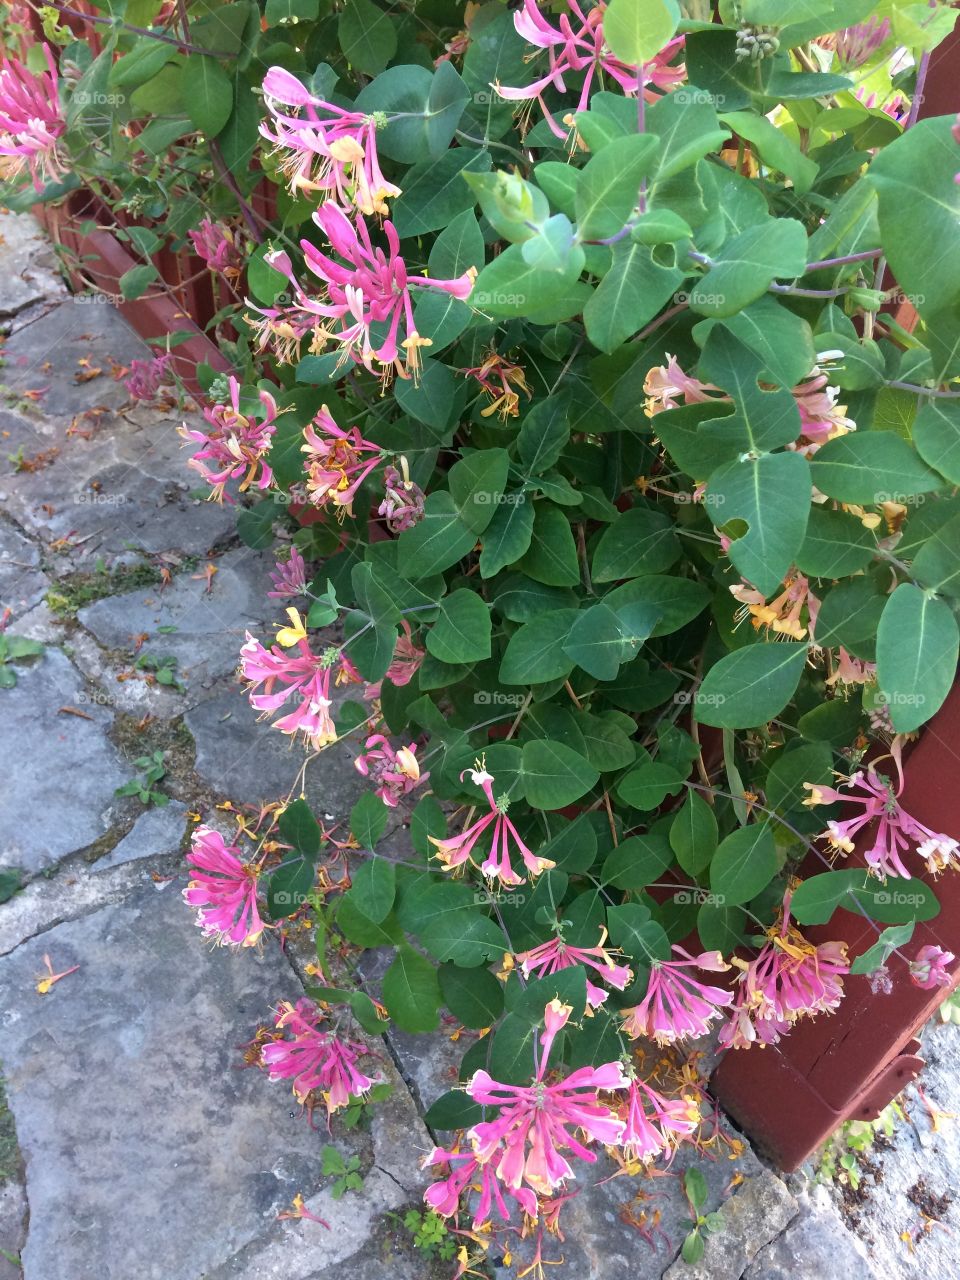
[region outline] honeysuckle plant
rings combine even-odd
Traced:
[[[568,1195],[605,1146],[629,1172],[706,1138],[703,1094],[682,1050],[712,1031],[727,1051],[778,1042],[798,1020],[835,1011],[848,984],[900,964],[920,987],[949,986],[953,956],[938,947],[909,948],[913,926],[939,912],[933,877],[955,872],[959,844],[901,807],[903,751],[946,699],[957,669],[960,538],[960,133],[953,118],[919,118],[930,55],[956,19],[950,5],[850,0],[721,0],[719,7],[654,0],[465,5],[285,0],[138,4],[103,6],[101,53],[57,25],[67,6],[43,10],[50,42],[0,72],[0,151],[26,202],[83,180],[114,206],[154,219],[124,233],[139,250],[191,245],[236,297],[213,322],[234,374],[200,366],[205,424],[184,431],[211,499],[236,503],[241,538],[276,555],[277,634],[248,635],[237,659],[251,702],[301,753],[282,805],[242,820],[234,844],[206,825],[195,832],[188,898],[206,935],[234,947],[261,943],[293,917],[315,928],[317,985],[260,1031],[247,1056],[331,1112],[370,1095],[378,1070],[346,1021],[348,1008],[367,1031],[434,1032],[445,1012],[467,1030],[460,1085],[434,1101],[426,1120],[449,1140],[424,1156],[439,1174],[426,1203],[461,1224],[525,1223],[542,1245]],[[303,797],[303,777],[346,741],[369,788],[343,827],[323,828]],[[375,989],[341,987],[342,958],[375,947],[391,954]],[[857,958],[826,927],[847,911],[875,921],[877,942]],[[403,816],[407,848],[377,852],[392,811]],[[672,1074],[642,1051],[652,1040],[677,1059]],[[123,101],[92,115],[89,96],[113,92]]]

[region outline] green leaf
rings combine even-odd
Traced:
[[[593,554],[591,569],[592,581],[599,583],[619,581],[646,573],[655,574],[665,572],[680,556],[680,546],[671,517],[652,507],[637,505],[617,516],[616,520],[604,530]]]
[[[811,577],[837,578],[856,573],[868,564],[876,547],[876,537],[856,516],[814,505],[810,510],[805,538],[796,556],[796,565],[801,572]]]
[[[413,904],[405,897],[401,913],[405,927],[418,934],[423,945],[438,961],[449,961],[463,967],[475,967],[502,953],[505,942],[502,931],[478,906],[478,895],[462,883],[434,883],[418,894]]]
[[[602,871],[602,884],[621,889],[640,890],[658,880],[673,860],[673,851],[667,838],[662,832],[648,832],[643,835],[631,836],[621,842],[604,860]]]
[[[632,659],[652,631],[659,617],[659,612],[652,607],[640,604],[625,606],[622,612],[614,611],[607,602],[602,601],[579,613],[563,646],[565,653],[581,668],[599,680],[613,680],[617,676],[621,663]]]
[[[216,137],[226,125],[233,111],[233,83],[214,57],[191,53],[185,60],[181,69],[181,85],[180,96],[191,122],[196,129],[211,139]]]
[[[575,664],[563,649],[571,628],[579,615],[576,609],[559,609],[540,614],[536,619],[521,626],[510,638],[500,667],[499,678],[504,684],[515,685],[540,684],[567,676]]]
[[[338,37],[341,50],[349,63],[357,70],[369,75],[375,76],[382,72],[397,51],[397,33],[389,15],[370,0],[347,0],[338,22]]]
[[[762,296],[738,314],[724,318],[725,327],[740,341],[763,360],[766,374],[774,381],[787,388],[792,388],[806,377],[816,362],[816,353],[811,328],[807,322],[770,296]],[[702,330],[699,324],[695,330],[695,336],[700,342]]]
[[[709,865],[717,848],[718,836],[718,825],[712,808],[696,791],[690,790],[683,805],[677,813],[670,828],[669,843],[680,867],[690,875],[696,877]]]
[[[503,1012],[503,987],[489,970],[481,969],[466,970],[450,964],[443,964],[439,970],[439,979],[443,1002],[453,1015],[466,1027],[479,1030],[493,1025]]]
[[[607,911],[607,920],[613,945],[622,949],[626,955],[638,965],[649,966],[652,959],[667,960],[671,954],[670,943],[662,927],[650,918],[648,909],[638,904],[629,903],[621,906],[610,906]]]
[[[651,170],[657,151],[657,138],[650,134],[636,135],[614,139],[589,161],[582,172],[576,195],[577,230],[581,240],[609,237],[621,230],[637,203],[641,181]]]
[[[610,0],[603,17],[603,32],[605,42],[618,59],[632,65],[650,61],[675,34],[681,15],[677,0]]]
[[[773,836],[768,823],[753,823],[736,830],[721,841],[710,864],[710,887],[723,906],[734,906],[748,902],[769,884],[779,869],[779,861]]]
[[[370,850],[374,849],[386,829],[389,811],[381,799],[372,792],[365,792],[353,806],[350,817],[350,831],[356,838],[362,848]],[[382,919],[382,916],[373,918]]]
[[[447,365],[437,360],[425,359],[421,364],[419,379],[399,379],[393,394],[399,407],[406,413],[442,434],[458,409],[458,385],[455,376]]]
[[[916,556],[912,566],[913,574],[920,585],[932,589],[938,593],[956,597],[960,596],[960,516],[955,516],[935,531]]]
[[[518,563],[530,546],[534,527],[534,504],[523,491],[504,494],[496,507],[492,518],[483,535],[483,547],[480,558],[480,575],[485,579],[494,576],[507,566]]]
[[[404,239],[447,227],[454,217],[473,208],[477,198],[464,180],[465,172],[488,173],[492,164],[489,152],[457,147],[443,152],[440,156],[412,166],[404,176],[402,195],[393,202],[391,217],[399,236]]]
[[[510,460],[506,450],[495,448],[485,448],[466,455],[453,465],[448,473],[448,484],[463,523],[476,534],[481,534],[493,520],[500,506],[505,504],[503,490],[507,482]]]
[[[872,580],[867,577],[857,577],[839,583],[828,592],[822,601],[816,622],[816,640],[818,647],[833,648],[841,645],[857,657],[867,661],[875,660],[875,639],[880,618],[887,597],[878,592]]]
[[[850,974],[855,975],[867,975],[884,966],[894,950],[910,941],[916,925],[911,922],[907,924],[890,927],[883,930],[874,944],[855,958],[850,967]]]
[[[744,111],[730,111],[721,114],[721,121],[729,126],[740,137],[754,144],[764,164],[782,173],[791,180],[797,193],[804,194],[809,191],[817,177],[819,167],[814,161],[802,153],[797,143],[765,117]]]
[[[878,682],[896,732],[910,732],[931,718],[943,703],[955,679],[960,638],[956,618],[946,603],[911,583],[901,583],[887,600],[877,631],[877,658]]]
[[[583,267],[572,258],[561,270],[550,270],[538,265],[532,265],[524,259],[521,244],[511,244],[480,271],[470,296],[470,305],[494,316],[526,316],[539,307],[562,306],[569,300],[572,306],[569,315],[575,314],[581,309],[579,289],[574,289]]]
[[[762,296],[776,277],[793,278],[802,274],[806,267],[807,236],[802,223],[788,218],[771,218],[762,223],[752,226],[725,243],[721,251],[714,257],[707,273],[690,290],[690,304],[693,309],[709,316],[721,317],[734,315]]]
[[[755,727],[765,723],[779,714],[794,695],[807,657],[807,644],[788,642],[750,643],[725,656],[710,669],[695,696],[695,716],[703,724],[732,729]]]
[[[127,301],[132,301],[142,296],[153,282],[159,278],[159,273],[156,267],[151,263],[136,266],[123,273],[118,282],[122,296]]]
[[[539,475],[556,464],[570,436],[570,427],[568,419],[570,398],[568,394],[560,393],[539,401],[523,416],[517,441],[518,455],[527,476]]]
[[[278,920],[291,916],[304,905],[313,886],[316,873],[315,864],[308,858],[296,855],[288,855],[284,860],[270,875],[267,884],[267,909],[271,919]]]
[[[491,653],[491,624],[489,608],[473,590],[460,589],[440,601],[440,616],[426,633],[426,649],[441,661],[452,664],[467,663],[488,658]]]
[[[347,895],[356,907],[373,922],[379,924],[386,918],[393,906],[396,889],[396,868],[394,863],[384,858],[374,857],[362,863],[352,874],[352,883]]]
[[[462,1089],[455,1089],[442,1094],[431,1105],[424,1114],[424,1121],[432,1130],[450,1130],[468,1128],[482,1119],[484,1109],[478,1104],[473,1102]]]
[[[920,407],[913,425],[913,442],[921,458],[954,485],[960,484],[960,400],[935,399],[927,402]]]
[[[562,808],[580,798],[599,781],[599,773],[583,756],[558,742],[536,739],[525,743],[523,747],[521,772],[525,799],[534,808],[550,810]]]
[[[682,788],[684,780],[683,774],[673,766],[656,761],[649,761],[630,771],[617,786],[617,796],[626,804],[640,811],[648,811],[658,808],[668,795],[676,795]]]
[[[676,217],[676,212],[669,209],[669,179],[695,164],[702,158],[719,147],[728,138],[729,130],[720,126],[715,108],[701,90],[683,89],[660,97],[647,110],[646,129],[659,138],[660,143],[655,170],[648,186],[648,202],[666,200],[668,208],[656,211],[653,216],[671,213]]]
[[[396,957],[384,975],[382,986],[383,1000],[395,1023],[403,1032],[420,1033],[435,1030],[439,1024],[439,1011],[441,997],[436,968],[431,962],[404,943],[398,948]]]
[[[878,217],[883,248],[899,286],[923,317],[931,316],[953,304],[960,293],[960,187],[954,182],[956,144],[951,136],[952,117],[944,116],[920,121],[879,152],[869,166],[866,179],[876,187],[878,195]]]
[[[700,361],[700,376],[723,388],[736,403],[734,414],[703,423],[697,428],[697,437],[710,447],[716,442],[723,444],[726,460],[732,460],[746,452],[762,453],[793,442],[801,432],[801,421],[794,397],[787,388],[763,389],[757,384],[764,370],[764,360],[738,339],[723,325],[717,325],[711,330]],[[710,474],[710,469],[698,474]]]
[[[675,267],[662,266],[654,260],[651,246],[625,238],[612,246],[612,264],[584,308],[584,319],[589,338],[602,352],[612,352],[652,319],[677,290],[683,279],[683,273]]]
[[[307,857],[315,859],[319,854],[321,847],[321,830],[307,802],[302,799],[296,799],[281,812],[278,821],[278,829],[281,840]]]
[[[846,504],[872,505],[886,501],[898,501],[942,487],[943,482],[939,476],[924,465],[914,448],[899,436],[889,432],[857,432],[828,441],[817,453],[811,464],[811,475],[814,486],[829,497]]]
[[[791,451],[733,461],[712,475],[706,491],[705,502],[712,507],[714,524],[724,524],[734,519],[747,523],[747,531],[730,543],[727,555],[742,575],[768,598],[776,591],[787,574],[804,539],[811,500],[810,467],[805,457]]]
[[[574,538],[570,523],[563,511],[551,502],[541,501],[535,504],[533,531],[529,549],[515,567],[536,581],[555,586],[575,586],[580,584],[580,570]]]
[[[415,582],[440,572],[466,556],[476,543],[476,535],[461,519],[453,497],[444,490],[430,493],[425,501],[424,517],[418,524],[402,533],[398,541],[398,552],[405,576]]]

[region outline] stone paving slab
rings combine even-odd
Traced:
[[[170,800],[166,805],[151,808],[137,818],[132,828],[107,855],[99,859],[93,864],[95,871],[99,873],[127,863],[159,859],[178,852],[186,832],[188,823],[186,806],[177,800]]]
[[[16,688],[0,691],[0,754],[5,766],[0,801],[0,866],[18,866],[35,873],[95,841],[108,829],[110,808],[116,803],[114,791],[131,775],[105,734],[114,717],[109,709],[93,705],[83,708],[89,719],[59,712],[62,705],[76,705],[84,683],[75,668],[59,649],[49,648],[38,658],[17,665],[18,682]]]
[[[57,260],[52,246],[32,218],[0,211],[0,320],[9,322],[38,304],[65,294],[65,288],[57,270]]]
[[[297,1273],[306,1276],[335,1260],[347,1266],[350,1253],[366,1243],[367,1228],[343,1236],[306,1224],[278,1225],[276,1216],[300,1192],[309,1200],[319,1192],[324,1209],[332,1212],[319,1170],[326,1132],[311,1130],[285,1086],[271,1083],[259,1071],[238,1069],[237,1045],[280,998],[296,998],[300,986],[289,964],[272,940],[259,954],[205,946],[175,883],[138,889],[123,903],[111,905],[31,939],[0,962],[0,1006],[4,1012],[0,1056],[25,1164],[30,1221],[23,1257],[24,1280],[197,1280],[215,1273],[262,1236],[264,1250],[279,1248],[290,1233],[309,1266]],[[337,1213],[373,1229],[384,1212],[412,1200],[413,1184],[396,1181],[396,1152],[429,1145],[409,1098],[401,1087],[379,1111],[371,1133],[336,1130],[338,1147],[361,1154],[368,1177],[363,1190],[338,1203]],[[57,970],[81,966],[41,998],[34,989],[47,953]],[[381,1054],[380,1069],[396,1082],[390,1063]]]
[[[4,521],[0,521],[0,616],[9,609],[13,622],[36,605],[43,598],[50,580],[40,568],[40,552],[36,545],[23,536],[18,530]]]
[[[184,720],[196,743],[196,773],[215,791],[237,801],[277,800],[290,792],[307,757],[302,745],[260,719],[240,688],[229,688],[188,711]],[[366,787],[353,765],[346,744],[339,744],[313,760],[306,773],[305,793],[318,815],[328,820],[344,820]]]
[[[241,547],[214,561],[216,572],[209,584],[202,570],[177,574],[172,584],[162,590],[154,586],[104,598],[79,610],[78,620],[104,647],[126,650],[141,636],[141,651],[178,659],[177,675],[186,685],[186,705],[200,697],[202,684],[235,673],[247,629],[263,636],[268,622],[278,616],[277,603],[266,598],[270,583],[266,558]]]

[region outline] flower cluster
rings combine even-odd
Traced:
[[[196,229],[191,229],[188,233],[194,250],[212,272],[223,275],[229,280],[237,280],[245,265],[245,256],[232,229],[205,217]]]
[[[363,1098],[375,1081],[358,1068],[357,1059],[369,1052],[364,1044],[344,1039],[322,1026],[324,1016],[311,1001],[304,998],[295,1004],[281,1003],[276,1011],[275,1024],[277,1030],[288,1034],[283,1039],[272,1039],[261,1046],[261,1062],[268,1070],[270,1080],[290,1080],[294,1094],[302,1101],[316,1090],[322,1095],[329,1115],[347,1106],[351,1101]]]
[[[306,490],[311,503],[321,507],[327,505],[344,514],[352,514],[352,504],[358,489],[365,479],[380,463],[382,456],[380,447],[364,439],[356,426],[346,430],[338,427],[325,404],[305,430],[302,451],[306,456]]]
[[[365,777],[371,777],[376,784],[375,792],[388,807],[395,808],[402,797],[408,794],[429,778],[429,773],[422,773],[416,755],[417,748],[415,742],[395,750],[384,734],[375,734],[367,738],[362,752],[354,761],[356,769]]]
[[[292,708],[273,722],[273,727],[288,735],[302,734],[306,744],[316,751],[336,740],[338,735],[331,716],[330,682],[334,666],[341,657],[337,648],[328,649],[319,655],[313,653],[297,611],[290,608],[292,626],[278,632],[278,643],[267,649],[248,632],[240,653],[242,678],[249,683],[249,698],[252,706],[268,715],[282,708]],[[283,651],[295,646],[296,652]]]
[[[660,1045],[672,1044],[683,1038],[696,1038],[707,1032],[713,1019],[721,1017],[721,1010],[732,1003],[734,997],[729,990],[697,981],[690,973],[691,968],[722,973],[730,968],[718,951],[706,952],[694,957],[676,944],[672,949],[681,958],[668,961],[651,959],[649,983],[644,999],[637,1005],[621,1011],[624,1032],[633,1039],[642,1036],[655,1040]]]
[[[624,990],[632,980],[633,974],[629,967],[615,963],[606,945],[607,929],[602,929],[598,944],[593,947],[579,947],[566,943],[561,935],[549,940],[515,956],[525,977],[535,976],[544,977],[575,965],[580,965],[593,970],[618,990]],[[596,1008],[606,1001],[609,993],[587,979],[586,986],[588,1002],[592,1008]]]
[[[42,47],[48,70],[36,75],[32,74],[22,62],[7,55],[0,62],[0,180],[14,180],[26,169],[36,190],[40,192],[45,182],[62,180],[65,170],[58,144],[66,129],[59,102],[59,76],[50,46],[44,43]]]
[[[322,193],[348,212],[354,207],[364,216],[389,213],[386,201],[401,195],[399,188],[385,179],[381,171],[376,146],[376,130],[387,122],[385,117],[346,110],[311,94],[295,77],[280,67],[271,67],[263,81],[264,99],[272,121],[261,123],[260,132],[273,146],[293,195]]]
[[[208,425],[207,430],[192,429],[183,424],[178,433],[186,442],[199,444],[188,465],[198,472],[211,487],[210,497],[219,502],[234,501],[225,490],[230,479],[242,478],[238,490],[243,493],[253,485],[262,490],[269,488],[273,480],[273,471],[266,460],[276,428],[277,406],[272,395],[264,389],[258,393],[263,415],[261,421],[240,411],[240,384],[232,375],[228,381],[230,404],[219,403],[204,409],[203,416]]]
[[[295,277],[289,255],[280,250],[266,255],[266,261],[289,280],[296,305],[270,309],[254,308],[262,318],[257,326],[262,344],[276,334],[288,343],[283,354],[290,360],[306,333],[311,333],[311,352],[320,353],[332,342],[339,347],[340,362],[351,360],[386,378],[394,371],[403,378],[418,374],[421,348],[432,345],[432,340],[417,333],[411,291],[436,290],[462,300],[469,296],[476,273],[472,268],[455,279],[443,280],[409,275],[394,225],[388,220],[382,225],[388,248],[375,247],[364,219],[359,215],[352,222],[337,204],[327,201],[312,216],[336,256],[332,257],[307,240],[300,242],[307,267],[324,284],[320,298],[309,297]]]
[[[489,806],[488,812],[464,829],[459,835],[443,839],[431,836],[430,840],[436,847],[435,857],[440,860],[445,870],[452,870],[463,865],[468,861],[481,836],[492,826],[492,841],[490,851],[480,866],[482,874],[508,888],[524,883],[524,879],[514,871],[510,858],[511,847],[518,853],[529,873],[534,877],[555,865],[551,860],[535,855],[522,840],[513,823],[507,815],[508,801],[506,797],[495,798],[493,791],[494,777],[480,764],[478,768],[464,771],[460,780],[469,772],[473,783],[481,788]]]
[[[265,927],[258,910],[258,889],[259,867],[244,861],[242,852],[237,846],[227,845],[219,832],[206,826],[198,826],[192,834],[190,851],[186,860],[192,877],[183,892],[184,902],[197,909],[197,922],[204,934],[220,944],[249,947],[257,943]]]
[[[843,978],[850,970],[844,943],[835,940],[813,945],[790,923],[789,894],[785,898],[780,922],[767,930],[767,940],[755,958],[747,963],[735,956],[732,961],[740,970],[735,1000],[729,1019],[721,1028],[718,1041],[722,1047],[745,1048],[753,1044],[773,1045],[800,1018],[834,1011],[843,997]]]
[[[871,765],[867,769],[855,772],[844,784],[846,791],[823,785],[803,784],[810,794],[804,802],[808,806],[840,802],[859,806],[859,812],[844,820],[829,819],[824,836],[833,848],[845,854],[853,853],[856,838],[864,829],[876,823],[871,843],[864,855],[868,867],[880,878],[888,876],[911,878],[911,872],[900,856],[912,848],[925,863],[928,871],[935,874],[947,868],[960,866],[960,844],[952,837],[932,830],[903,809],[898,799],[903,786],[902,774],[897,785]]]
[[[567,0],[568,13],[560,15],[558,31],[543,17],[536,0],[524,0],[513,16],[518,35],[538,49],[549,51],[548,73],[528,85],[517,87],[495,85],[497,93],[508,101],[537,101],[551,130],[557,138],[565,139],[568,133],[557,123],[545,100],[546,91],[551,88],[562,94],[567,91],[566,76],[583,74],[579,97],[573,112],[585,111],[596,79],[610,78],[628,95],[642,90],[650,100],[658,96],[655,90],[665,91],[685,78],[684,65],[671,65],[671,61],[683,45],[683,36],[670,40],[663,50],[641,68],[621,61],[611,53],[604,40],[603,20],[607,4],[602,0],[586,10],[575,0]]]

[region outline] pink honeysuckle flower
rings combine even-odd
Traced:
[[[65,175],[64,161],[57,147],[66,127],[59,104],[59,79],[55,60],[48,44],[42,43],[42,47],[48,70],[35,75],[18,59],[6,56],[0,62],[0,181],[15,180],[26,168],[36,191],[40,192],[47,181],[60,181]]]
[[[333,667],[339,657],[339,650],[332,647],[319,656],[313,653],[305,637],[296,642],[297,653],[286,652],[276,644],[268,650],[248,632],[241,650],[241,677],[250,684],[249,700],[254,708],[268,714],[292,703],[294,709],[273,722],[273,727],[289,735],[302,733],[307,744],[317,750],[337,739],[337,733],[331,715],[330,681]]]
[[[533,975],[540,977],[547,976],[576,965],[588,967],[600,974],[609,984],[619,990],[623,990],[633,978],[633,972],[626,966],[616,964],[605,946],[607,931],[602,927],[598,946],[582,948],[567,944],[560,935],[516,956],[525,977]],[[592,1008],[596,1008],[608,998],[608,992],[587,980],[587,999]]]
[[[415,643],[409,621],[404,617],[400,624],[401,631],[398,637],[393,656],[385,677],[396,687],[402,687],[409,683],[424,660],[425,650]],[[372,700],[380,697],[382,681],[367,686],[364,696],[366,700]]]
[[[199,473],[211,487],[210,498],[220,502],[234,500],[225,492],[228,481],[243,476],[238,490],[243,493],[253,484],[262,491],[272,485],[273,473],[266,460],[276,428],[277,406],[273,396],[263,389],[258,394],[264,417],[261,422],[240,412],[240,385],[233,375],[228,380],[230,396],[230,405],[219,403],[204,409],[203,415],[210,428],[206,431],[191,429],[184,424],[178,432],[185,441],[201,445],[187,464]],[[206,466],[207,459],[215,463],[215,470]]]
[[[480,764],[478,769],[465,770],[460,779],[469,773],[474,784],[482,788],[490,810],[456,836],[443,839],[430,836],[430,840],[436,847],[435,857],[442,862],[444,870],[452,870],[468,860],[481,835],[492,825],[493,829],[491,850],[479,869],[489,879],[498,879],[503,886],[515,886],[525,882],[513,869],[510,860],[511,841],[531,876],[536,876],[555,865],[553,861],[534,855],[523,841],[507,814],[509,801],[506,796],[494,797],[492,786],[495,779]]]
[[[721,1009],[733,1003],[733,993],[717,986],[704,984],[686,972],[692,968],[722,973],[730,968],[717,950],[692,956],[681,947],[674,944],[672,950],[683,959],[651,960],[649,983],[644,999],[637,1005],[620,1011],[625,1034],[632,1038],[643,1036],[654,1039],[660,1045],[670,1044],[687,1037],[698,1037],[708,1032],[712,1019],[721,1017]]]
[[[701,1119],[699,1108],[695,1100],[687,1097],[667,1098],[634,1073],[629,1079],[627,1095],[621,1111],[625,1127],[619,1143],[627,1158],[647,1162],[672,1149],[697,1130]]]
[[[268,598],[279,599],[297,597],[306,593],[307,586],[306,563],[296,546],[290,545],[289,556],[284,560],[277,559],[274,569],[270,570],[270,577],[273,584],[273,590],[266,592]]]
[[[841,70],[853,70],[865,64],[887,39],[891,32],[890,19],[871,16],[867,21],[838,31],[832,38]]]
[[[365,216],[389,213],[386,201],[400,196],[400,188],[387,181],[380,170],[375,133],[389,121],[383,113],[366,114],[344,109],[311,94],[293,75],[279,67],[271,67],[263,81],[264,100],[273,122],[260,124],[260,134],[272,144],[293,195],[323,192],[348,213],[355,207]]]
[[[219,832],[206,826],[198,826],[191,835],[191,849],[186,859],[191,875],[190,883],[183,891],[184,902],[198,909],[197,922],[205,936],[214,938],[218,945],[252,946],[259,940],[264,928],[257,906],[257,888],[259,868],[243,860],[242,852],[237,846],[227,845]]]
[[[820,446],[830,440],[856,430],[856,423],[846,415],[846,406],[838,403],[839,389],[828,384],[828,373],[823,371],[819,365],[830,360],[842,358],[843,353],[838,351],[818,353],[818,362],[806,378],[792,390],[801,418],[801,436],[813,445]]]
[[[903,810],[897,800],[904,786],[898,751],[893,757],[898,771],[898,785],[871,765],[854,773],[843,785],[851,790],[842,791],[832,787],[803,783],[810,794],[803,803],[808,806],[840,802],[861,806],[858,814],[842,821],[830,820],[821,838],[826,838],[834,848],[846,854],[854,850],[854,838],[875,820],[877,824],[872,844],[864,856],[870,870],[880,878],[888,876],[911,878],[911,873],[902,860],[901,854],[912,848],[926,863],[928,871],[935,874],[949,867],[960,866],[958,841],[947,835],[935,832]]]
[[[530,400],[532,393],[526,381],[523,367],[508,361],[492,349],[484,359],[480,366],[458,369],[462,375],[474,379],[482,388],[492,402],[481,410],[481,416],[485,418],[497,413],[502,421],[519,415],[520,392]]]
[[[271,1080],[290,1079],[296,1097],[302,1099],[315,1089],[323,1094],[329,1115],[366,1094],[375,1081],[357,1068],[356,1059],[370,1051],[362,1043],[346,1040],[321,1027],[322,1015],[309,1001],[302,999],[295,1006],[285,1002],[279,1005],[275,1020],[276,1028],[291,1033],[292,1039],[271,1040],[261,1048],[261,1059]]]
[[[789,892],[785,897],[780,922],[767,931],[767,941],[753,960],[748,963],[734,956],[734,962],[740,969],[736,998],[730,1018],[720,1030],[718,1040],[722,1047],[742,1048],[754,1043],[772,1044],[801,1017],[830,1012],[837,1008],[843,996],[843,978],[850,970],[844,942],[830,941],[814,946],[790,923]]]
[[[305,427],[302,451],[306,456],[306,487],[309,500],[316,506],[328,505],[342,513],[352,514],[352,502],[361,483],[380,463],[382,456],[381,447],[364,439],[356,426],[344,431],[336,423],[324,404],[311,423]]]
[[[234,280],[239,276],[245,264],[244,255],[236,240],[234,230],[205,216],[198,228],[187,231],[195,253],[204,261],[210,270],[222,274],[229,279]]]
[[[869,683],[876,679],[876,663],[856,658],[847,651],[843,646],[838,646],[837,657],[835,669],[825,682],[828,687],[838,684],[845,685]]]
[[[820,601],[811,591],[809,581],[804,575],[795,571],[784,580],[784,590],[768,603],[763,594],[748,584],[742,583],[729,588],[732,595],[744,607],[736,613],[737,623],[750,615],[754,629],[765,627],[776,634],[799,640],[808,635],[812,642]]]
[[[897,92],[882,102],[880,102],[876,93],[867,93],[864,88],[860,87],[854,89],[854,96],[869,110],[878,109],[889,116],[898,123],[902,123],[909,113],[909,103],[901,93]]]
[[[324,283],[324,293],[319,300],[308,298],[294,276],[288,255],[281,252],[266,255],[266,261],[290,280],[298,314],[311,313],[315,318],[311,351],[320,351],[331,341],[341,346],[341,360],[351,359],[386,378],[394,368],[402,378],[418,373],[421,347],[432,345],[432,340],[417,333],[410,290],[435,289],[462,300],[470,296],[476,271],[472,268],[456,279],[444,280],[410,276],[399,252],[399,238],[390,220],[382,225],[388,249],[374,247],[365,221],[359,215],[353,223],[335,203],[327,201],[312,217],[329,241],[336,258],[327,255],[307,240],[301,242],[307,268]],[[387,328],[374,339],[370,331],[373,325]]]
[[[545,20],[535,0],[524,0],[523,6],[514,13],[514,24],[519,35],[537,48],[549,51],[549,72],[527,86],[514,87],[502,86],[498,83],[493,86],[500,96],[509,101],[525,101],[536,99],[552,132],[561,139],[568,135],[556,122],[546,104],[544,94],[550,86],[562,94],[567,92],[566,75],[585,73],[575,111],[586,111],[595,78],[609,77],[627,94],[637,93],[639,77],[643,80],[645,98],[652,101],[657,95],[654,90],[664,90],[685,79],[684,66],[669,66],[670,61],[684,43],[682,36],[674,38],[638,73],[637,66],[625,63],[614,56],[605,43],[602,26],[606,3],[601,0],[585,13],[576,0],[567,0],[568,11],[578,25],[576,30],[569,14],[560,14],[558,30]]]
[[[375,792],[388,807],[396,807],[400,799],[429,778],[429,773],[421,773],[416,756],[416,743],[395,750],[385,735],[376,734],[367,738],[363,752],[354,761],[356,769],[365,777],[371,776],[377,784]]]
[[[422,1162],[422,1168],[438,1167],[450,1170],[447,1177],[431,1185],[424,1194],[424,1202],[442,1217],[452,1217],[458,1210],[462,1197],[468,1192],[475,1189],[479,1192],[473,1214],[473,1228],[477,1228],[490,1219],[492,1207],[496,1207],[499,1216],[505,1222],[510,1220],[511,1211],[506,1202],[507,1198],[513,1199],[529,1217],[537,1217],[537,1196],[528,1186],[512,1187],[502,1184],[496,1174],[503,1153],[499,1152],[485,1162],[481,1162],[473,1152],[454,1149],[449,1151],[435,1147]]]
[[[391,466],[387,466],[384,473],[385,491],[384,499],[378,509],[378,515],[384,519],[388,529],[394,534],[398,534],[418,523],[424,516],[425,495],[420,487],[410,479],[406,457],[401,457],[401,469]]]
[[[952,985],[953,978],[949,970],[955,959],[954,954],[937,946],[928,944],[919,949],[915,958],[907,963],[911,982],[922,989],[929,990],[939,987],[948,987]]]
[[[497,1082],[484,1070],[476,1071],[465,1090],[474,1101],[500,1109],[495,1120],[478,1122],[468,1133],[478,1160],[484,1164],[502,1151],[497,1168],[498,1177],[510,1188],[520,1188],[524,1183],[536,1193],[548,1194],[574,1175],[572,1167],[560,1151],[565,1150],[592,1164],[597,1158],[571,1131],[581,1131],[588,1140],[610,1145],[620,1142],[625,1125],[612,1111],[598,1100],[598,1093],[622,1089],[628,1084],[621,1063],[612,1061],[596,1068],[582,1067],[556,1083],[546,1084],[549,1057],[555,1037],[569,1019],[572,1009],[555,999],[546,1005],[544,1015],[545,1030],[540,1037],[542,1051],[534,1079],[530,1085],[516,1086]]]
[[[123,384],[133,400],[148,401],[154,399],[167,374],[173,358],[171,353],[165,353],[149,360],[134,359],[130,362],[129,375]]]
[[[686,374],[680,366],[675,356],[667,353],[667,365],[652,368],[648,371],[644,383],[645,400],[644,412],[647,417],[652,417],[661,412],[675,408],[680,404],[703,403],[715,398],[719,401],[726,398],[718,387]]]

